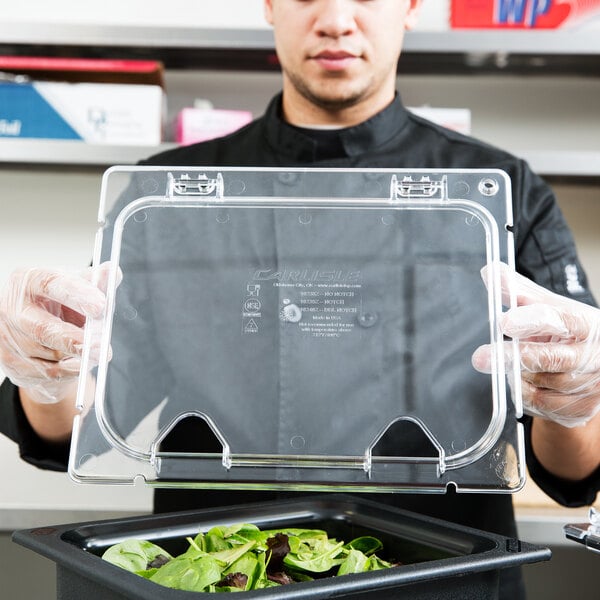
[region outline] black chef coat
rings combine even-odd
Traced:
[[[447,169],[500,168],[511,177],[512,189],[517,270],[541,285],[559,293],[594,305],[584,272],[578,260],[572,237],[550,189],[523,161],[486,144],[435,125],[406,111],[397,95],[391,105],[364,123],[337,131],[316,131],[290,126],[281,119],[281,99],[279,95],[272,100],[263,117],[227,137],[162,153],[144,161],[145,165],[192,166],[386,168],[432,168]],[[375,500],[506,535],[516,535],[510,495],[451,494],[441,495],[376,494]],[[38,439],[28,425],[17,398],[15,387],[6,379],[0,391],[0,430],[18,443],[23,459],[42,468],[65,470],[69,446],[51,446]],[[290,495],[286,492],[254,492],[156,489],[155,494],[155,510],[160,512],[263,500]],[[531,451],[528,433],[527,438],[527,456],[530,473],[541,487],[560,503],[570,506],[592,503],[600,486],[600,471],[584,481],[573,484],[560,481],[545,471]],[[521,587],[518,574],[508,571],[503,574],[503,597],[519,597]],[[185,431],[180,431],[181,439],[186,439]],[[526,430],[530,428],[530,420],[526,419]],[[183,449],[180,439],[177,449]],[[577,285],[573,285],[574,273]]]

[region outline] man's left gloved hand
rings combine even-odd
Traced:
[[[576,427],[586,424],[600,409],[600,309],[551,292],[510,269],[505,265],[501,265],[502,292],[505,306],[511,290],[516,297],[517,306],[504,313],[501,323],[502,332],[507,336],[519,340],[523,406],[525,413],[554,421],[565,427]],[[472,358],[473,366],[479,371],[490,372],[490,346],[482,346],[475,351]],[[508,361],[512,344],[506,343]]]

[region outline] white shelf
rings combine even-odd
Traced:
[[[20,165],[55,165],[103,167],[134,164],[143,159],[162,151],[176,147],[175,143],[165,143],[158,146],[117,146],[91,145],[77,141],[52,141],[17,139],[0,139],[0,164]],[[600,177],[600,152],[588,151],[548,151],[511,149],[514,154],[526,160],[535,172],[548,176],[589,177]]]
[[[528,150],[518,151],[516,150],[512,152],[524,159],[528,162],[535,172],[541,175],[552,176],[587,177],[596,177],[600,176],[600,151],[560,151],[552,150],[548,151],[532,150]]]
[[[46,44],[59,46],[65,44],[86,46],[127,47],[202,48],[240,49],[274,49],[273,35],[271,29],[214,28],[190,27],[169,27],[146,25],[139,26],[129,25],[100,25],[59,23],[49,26],[45,23],[27,22],[0,22],[0,43],[25,44]]]
[[[80,141],[12,139],[0,139],[0,164],[25,164],[48,165],[87,166],[106,167],[114,165],[123,165],[134,164],[141,160],[161,151],[176,147],[176,144],[162,144],[158,146],[97,145],[91,145]]]
[[[572,30],[531,30],[527,31],[505,30],[459,30],[435,32],[417,31],[407,33],[404,46],[406,51],[428,53],[470,53],[474,54],[493,53],[536,55],[600,55],[600,36],[597,32]]]
[[[0,44],[34,44],[114,47],[131,48],[180,48],[199,49],[204,48],[230,50],[241,49],[274,49],[273,34],[271,28],[222,28],[158,26],[146,25],[95,25],[71,23],[55,23],[50,26],[46,23],[5,21],[0,23]],[[597,31],[572,29],[565,30],[459,30],[429,31],[419,30],[406,33],[404,52],[437,53],[499,53],[541,55],[600,55],[600,36]]]

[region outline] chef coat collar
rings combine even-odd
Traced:
[[[358,157],[384,144],[397,135],[407,122],[408,114],[401,101],[399,94],[396,94],[394,100],[384,109],[366,121],[354,126],[340,129],[313,129],[293,126],[283,121],[281,106],[282,95],[278,94],[270,103],[266,112],[266,134],[269,144],[283,156],[304,162],[312,162],[337,158]]]

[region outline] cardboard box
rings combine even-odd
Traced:
[[[114,84],[97,84],[46,82],[25,83],[3,82],[0,86],[0,138],[34,138],[80,140],[92,144],[158,145],[162,136],[163,90],[157,86]]]
[[[161,142],[165,101],[162,64],[154,61],[126,61],[114,60],[0,56],[0,70],[5,74],[0,80],[0,138],[29,138],[79,140],[92,144],[156,145]]]
[[[555,29],[575,26],[580,27],[584,24],[597,23],[600,16],[600,0],[451,0],[451,11],[450,20],[452,28],[534,29]]]
[[[234,110],[191,108],[184,108],[177,116],[175,139],[177,143],[184,145],[205,141],[230,134],[248,123],[252,120],[252,113],[248,111]]]
[[[111,59],[26,56],[20,56],[0,55],[0,72],[23,76],[36,81],[55,81],[84,83],[115,83],[157,85],[164,88],[164,67],[161,62],[152,60],[129,60]]]

